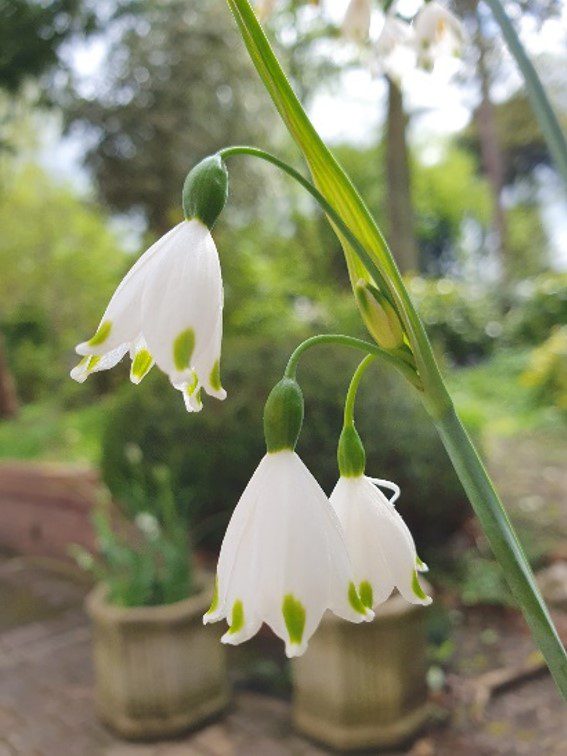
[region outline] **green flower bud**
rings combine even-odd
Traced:
[[[366,326],[378,345],[386,349],[393,349],[402,346],[404,333],[402,325],[394,309],[384,295],[379,292],[376,288],[362,278],[355,284],[355,295],[358,306]]]
[[[358,477],[364,474],[366,459],[365,451],[362,442],[354,424],[343,427],[339,441],[337,455],[339,471],[341,477]]]
[[[212,229],[226,202],[228,194],[228,174],[226,166],[218,154],[217,154],[206,158],[199,163],[190,171],[185,180],[182,195],[182,202],[184,215],[187,220],[197,219],[203,222],[208,228]]]
[[[267,451],[271,453],[287,449],[294,451],[303,422],[304,410],[303,394],[297,382],[290,378],[283,378],[272,390],[266,402],[264,410],[264,431]]]

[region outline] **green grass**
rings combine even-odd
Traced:
[[[23,406],[16,420],[0,421],[0,459],[38,459],[50,461],[80,462],[97,464],[100,457],[100,442],[106,409],[110,398],[99,399],[95,402],[84,407],[65,411],[52,402],[44,402]]]
[[[536,401],[533,390],[522,383],[521,376],[528,366],[531,354],[530,349],[502,349],[489,359],[473,367],[456,369],[447,373],[449,389],[458,410],[466,425],[474,430],[491,435],[511,436],[517,434],[541,429],[552,430],[556,428],[564,427],[564,420],[559,410],[552,406],[544,406]]]

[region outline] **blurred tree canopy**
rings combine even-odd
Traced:
[[[36,78],[59,62],[58,53],[61,46],[71,35],[80,31],[88,34],[95,26],[95,14],[83,0],[0,0],[0,88],[14,94],[28,78]]]
[[[91,170],[101,197],[113,211],[123,212],[135,209],[143,213],[153,233],[164,233],[180,216],[180,192],[186,173],[198,160],[223,146],[240,142],[261,141],[274,128],[273,111],[264,92],[257,82],[235,26],[223,2],[204,0],[197,5],[181,0],[167,0],[163,2],[139,2],[124,8],[113,23],[113,37],[96,92],[92,97],[82,96],[77,87],[62,100],[69,126],[84,127],[90,146],[85,155],[85,163]],[[258,176],[251,170],[248,185],[248,196],[254,196]]]

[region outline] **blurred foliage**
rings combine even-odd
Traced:
[[[547,405],[552,404],[567,414],[567,324],[554,329],[548,339],[538,347],[533,350],[528,368],[521,377],[523,383],[533,390],[536,400]]]
[[[80,33],[87,34],[95,29],[95,16],[93,11],[84,0],[0,0],[0,88],[14,94],[27,79],[40,76],[60,61],[58,54],[60,48],[73,34]]]
[[[97,552],[94,556],[82,547],[72,546],[71,551],[78,564],[106,586],[108,603],[124,607],[155,606],[171,604],[189,597],[193,590],[193,570],[186,523],[183,517],[176,509],[167,468],[153,468],[148,472],[153,484],[151,493],[140,483],[141,459],[135,461],[131,459],[132,489],[136,491],[139,512],[135,519],[136,533],[121,530],[112,519],[108,507],[100,506],[92,516],[96,539]]]
[[[555,325],[567,322],[567,274],[556,274],[548,273],[518,282],[500,297],[489,287],[446,278],[438,279],[413,278],[408,281],[410,292],[424,320],[432,340],[445,355],[458,364],[473,362],[492,353],[495,348],[539,343],[545,340]]]
[[[69,125],[82,129],[90,146],[85,152],[85,163],[92,172],[102,199],[112,210],[120,212],[141,211],[153,233],[161,234],[181,218],[180,193],[185,175],[198,160],[228,144],[262,141],[274,127],[273,112],[251,73],[250,64],[233,21],[224,4],[215,0],[202,0],[197,6],[184,0],[169,0],[162,2],[137,2],[125,7],[114,22],[107,26],[106,33],[113,40],[95,91],[85,97],[80,88],[70,89],[61,102]],[[258,174],[253,163],[236,194],[240,203],[251,202],[258,194]]]
[[[102,304],[110,295],[128,261],[100,210],[64,186],[58,185],[35,166],[22,166],[2,175],[0,194],[0,224],[3,240],[0,250],[0,326],[5,335],[7,352],[21,398],[26,401],[46,395],[56,388],[61,391],[61,381],[71,365],[60,357],[71,350],[98,321]]]
[[[117,498],[129,500],[130,476],[126,453],[131,443],[139,446],[149,464],[167,463],[171,469],[179,508],[187,507],[198,534],[212,546],[217,546],[233,508],[265,450],[262,434],[262,406],[272,386],[279,379],[292,346],[281,339],[276,343],[259,337],[226,340],[223,353],[223,382],[230,395],[224,404],[209,399],[202,413],[192,417],[180,410],[180,398],[160,375],[150,376],[136,392],[127,387],[117,395],[114,409],[109,413],[103,441],[102,472],[107,485]],[[393,479],[403,488],[399,509],[409,522],[421,547],[440,542],[461,523],[469,512],[462,490],[435,432],[418,402],[396,376],[382,370],[361,389],[356,423],[366,446],[369,474]],[[341,426],[344,394],[356,362],[356,355],[325,348],[303,359],[298,378],[306,396],[306,420],[297,450],[329,494],[337,478],[336,447]]]

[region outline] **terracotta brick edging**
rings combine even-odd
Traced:
[[[69,559],[68,548],[70,544],[76,543],[92,550],[94,545],[90,514],[101,488],[97,471],[87,466],[15,461],[2,461],[0,465],[0,549],[21,554],[53,557],[59,559]]]

